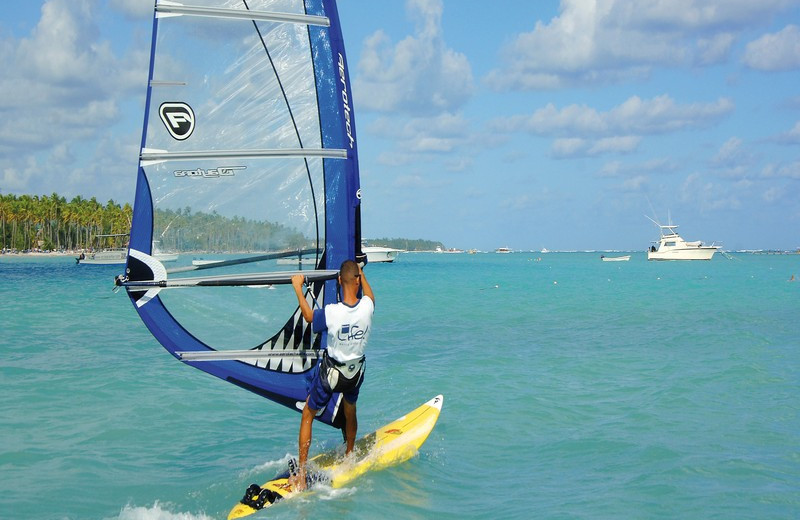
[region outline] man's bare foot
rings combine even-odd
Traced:
[[[306,478],[305,469],[301,468],[298,468],[296,473],[290,476],[288,480],[289,485],[291,486],[293,491],[304,491],[306,488]]]

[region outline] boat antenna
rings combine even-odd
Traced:
[[[649,200],[649,196],[645,195],[649,207],[652,213],[654,218],[650,219],[650,217],[646,217],[649,219],[655,223],[656,225],[660,227],[660,225],[657,221],[658,218],[650,199]]]
[[[646,215],[644,215],[647,219],[654,223],[658,228],[662,227],[658,221]]]

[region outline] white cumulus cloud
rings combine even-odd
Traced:
[[[734,102],[728,98],[720,98],[714,102],[681,104],[668,95],[663,95],[648,99],[643,99],[637,96],[633,96],[604,113],[592,107],[573,104],[559,109],[551,103],[529,115],[521,115],[497,119],[490,124],[495,130],[508,132],[523,131],[542,136],[565,137],[590,136],[609,137],[628,136],[636,134],[661,134],[691,128],[708,127],[732,112],[734,108]]]
[[[143,94],[143,80],[147,75],[149,48],[116,54],[110,42],[100,37],[97,3],[87,0],[48,0],[42,4],[40,18],[29,34],[18,39],[8,38],[0,42],[0,66],[5,72],[0,78],[0,109],[5,115],[0,121],[0,160],[4,161],[3,188],[34,193],[50,189],[44,179],[57,175],[61,181],[70,175],[80,149],[84,150],[81,159],[102,141],[121,116],[123,104],[131,93]],[[119,157],[112,157],[108,162],[119,162]],[[95,178],[86,185],[98,184]],[[136,164],[133,154],[130,162]],[[113,153],[107,148],[104,153]]]
[[[517,34],[501,53],[501,66],[486,75],[486,83],[499,90],[524,90],[547,89],[590,84],[608,84],[630,79],[646,77],[654,66],[678,67],[715,64],[727,59],[738,35],[751,26],[753,19],[763,19],[792,5],[791,0],[765,0],[757,2],[746,0],[607,0],[603,1],[561,0],[559,14],[547,23],[537,22],[531,31]]]
[[[790,25],[776,33],[767,34],[756,40],[749,43],[746,48],[742,60],[748,66],[754,69],[766,71],[778,71],[791,70],[800,68],[800,28],[794,25]]]
[[[358,109],[411,114],[433,114],[456,111],[473,95],[474,83],[470,63],[465,55],[447,47],[443,39],[441,24],[443,5],[441,0],[408,0],[407,9],[416,21],[416,32],[394,45],[383,31],[376,32],[365,41],[353,86],[354,95]]]

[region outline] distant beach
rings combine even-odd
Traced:
[[[86,253],[91,252],[91,250],[83,250],[69,251],[65,250],[57,251],[38,251],[34,250],[30,251],[12,251],[2,250],[0,253],[0,257],[6,256],[9,257],[60,257],[79,256],[81,252]]]

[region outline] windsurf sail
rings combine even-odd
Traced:
[[[174,356],[201,370],[300,412],[304,404],[312,369],[326,345],[324,335],[314,337],[301,315],[289,279],[299,272],[307,278],[307,298],[312,307],[337,301],[336,272],[345,259],[365,261],[360,240],[360,192],[355,124],[348,68],[335,0],[192,0],[192,4],[157,0],[154,9],[149,76],[129,250],[125,271],[115,282],[125,288],[139,315],[154,337]],[[338,394],[318,418],[323,422],[342,427]],[[154,257],[154,241],[164,250],[180,254],[174,268],[168,269]],[[309,257],[314,261],[313,269],[301,270]]]

